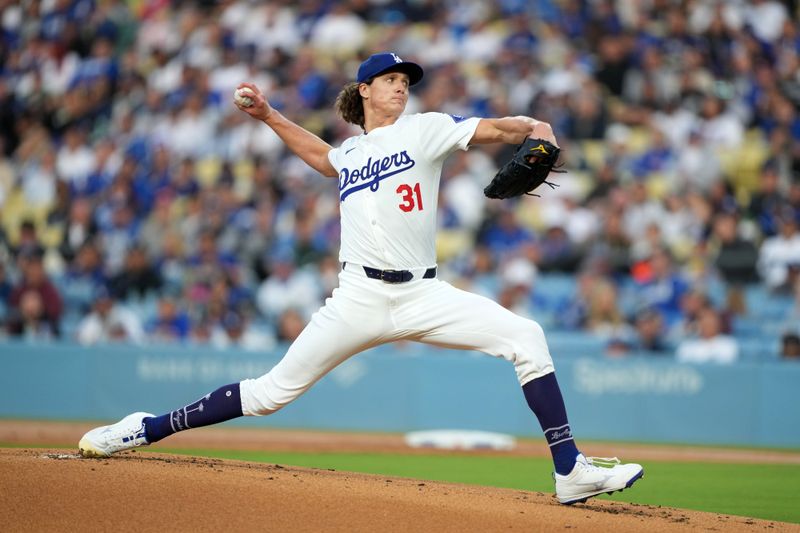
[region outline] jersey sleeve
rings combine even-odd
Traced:
[[[339,172],[341,168],[339,161],[339,156],[341,152],[341,147],[337,148],[333,148],[328,152],[327,156],[329,161],[336,171]]]
[[[426,155],[433,160],[442,159],[452,153],[457,149],[466,150],[481,118],[475,117],[469,118],[441,113],[430,112],[419,115],[419,133],[422,148]]]
[[[359,136],[353,136],[355,137],[350,137],[344,140],[339,147],[332,148],[327,155],[329,161],[337,172],[341,171],[342,167],[344,166],[343,159],[346,153],[348,152],[357,145]]]

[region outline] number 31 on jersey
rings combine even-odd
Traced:
[[[409,212],[415,209],[423,210],[423,206],[420,183],[416,183],[413,187],[407,184],[402,184],[397,187],[396,191],[401,197],[403,203],[399,204],[400,209],[405,212]]]

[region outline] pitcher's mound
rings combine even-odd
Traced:
[[[275,465],[149,453],[130,452],[108,459],[82,459],[73,450],[19,449],[0,449],[0,522],[11,531],[159,531],[384,532],[547,531],[560,530],[638,532],[717,530],[723,531],[799,530],[792,525],[731,516],[595,500],[570,507],[560,506],[550,494]]]

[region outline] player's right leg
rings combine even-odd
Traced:
[[[542,328],[534,321],[518,316],[490,299],[455,288],[440,280],[421,280],[419,284],[420,290],[408,295],[405,302],[393,313],[399,328],[405,329],[407,338],[444,347],[475,350],[507,359],[513,363],[527,403],[539,421],[554,462],[557,497],[561,503],[568,504],[584,501],[590,496],[626,489],[642,476],[643,470],[639,464],[603,464],[581,455],[574,441],[563,398],[555,374],[552,360]]]
[[[263,376],[223,386],[194,402],[159,416],[143,412],[132,413],[113,425],[96,428],[86,433],[79,443],[80,453],[86,457],[106,457],[115,453],[156,442],[178,431],[212,425],[243,416],[255,416],[272,414],[297,398],[337,365],[356,353],[390,340],[383,334],[391,329],[391,320],[388,315],[385,295],[375,291],[375,283],[365,277],[343,272],[340,276],[340,286],[313,317],[279,363]]]

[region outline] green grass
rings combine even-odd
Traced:
[[[599,498],[603,499],[738,515],[800,524],[800,465],[774,465],[645,461],[645,478],[635,484],[634,489]],[[547,492],[553,492],[550,460],[543,458],[464,455],[364,453],[303,453],[159,448],[152,452],[191,455],[356,472]]]
[[[775,465],[653,461],[644,462],[646,476],[631,490],[599,498],[604,499],[745,516],[796,523],[800,523],[800,465]],[[145,452],[171,453],[366,473],[547,492],[552,492],[551,461],[545,458],[457,455],[412,455],[381,453],[320,453],[232,451],[159,447]],[[32,447],[16,444],[0,443],[4,447]]]
[[[646,461],[645,477],[635,485],[635,489],[600,498],[606,499],[738,515],[789,522],[800,523],[800,506],[797,501],[800,490],[800,465],[712,464],[657,461]],[[548,492],[552,492],[551,461],[543,458],[454,455],[425,455],[338,453],[311,453],[160,449],[164,452],[348,471]]]

